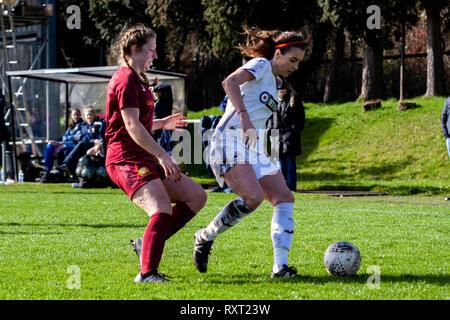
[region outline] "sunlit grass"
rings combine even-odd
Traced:
[[[290,254],[290,263],[297,268],[301,276],[298,280],[274,280],[270,278],[272,255],[270,235],[271,207],[266,201],[253,213],[234,228],[217,239],[213,246],[208,273],[199,274],[192,263],[193,235],[196,230],[206,225],[226,203],[237,196],[233,194],[208,193],[207,206],[184,228],[167,242],[159,272],[171,275],[173,282],[166,284],[135,284],[133,280],[139,270],[137,257],[128,244],[129,239],[141,236],[149,219],[119,189],[73,189],[68,185],[24,185],[0,186],[0,239],[0,299],[193,299],[197,300],[224,299],[236,300],[285,299],[289,300],[308,299],[449,299],[448,243],[450,206],[440,197],[369,197],[341,198],[295,194],[295,211],[296,226],[293,247]],[[343,239],[353,243],[361,250],[362,264],[355,278],[341,278],[328,275],[323,265],[323,255],[329,244]],[[369,266],[380,266],[380,288],[371,289],[366,283],[372,275]],[[73,288],[75,270],[79,270],[80,289]]]

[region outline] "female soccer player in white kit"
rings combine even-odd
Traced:
[[[193,257],[196,268],[201,272],[207,272],[208,257],[213,242],[217,236],[230,228],[256,209],[265,198],[274,208],[271,229],[271,234],[274,252],[274,261],[271,277],[291,277],[297,275],[297,271],[288,265],[288,253],[291,247],[294,229],[293,211],[294,207],[294,198],[278,168],[268,158],[261,143],[266,121],[278,105],[277,94],[277,86],[281,84],[281,77],[286,77],[298,69],[299,62],[304,58],[306,45],[300,32],[272,30],[268,31],[244,28],[248,38],[246,44],[238,47],[243,55],[253,58],[228,76],[222,83],[224,89],[229,98],[225,112],[211,139],[210,164],[220,186],[225,182],[239,197],[229,202],[209,224],[206,228],[198,230],[195,234],[195,241]]]

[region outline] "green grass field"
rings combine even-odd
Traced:
[[[208,193],[207,207],[184,228],[167,242],[160,270],[174,279],[171,283],[157,284],[135,284],[133,280],[138,271],[138,260],[128,243],[129,239],[141,236],[148,221],[147,216],[131,203],[123,192],[117,189],[97,189],[87,190],[73,189],[68,185],[25,184],[21,185],[0,185],[0,299],[99,299],[230,300],[365,299],[449,299],[449,263],[450,205],[440,196],[336,197],[295,194],[296,231],[289,262],[297,268],[302,277],[295,280],[274,280],[270,278],[272,259],[270,233],[271,207],[265,201],[258,210],[220,238],[214,243],[208,273],[199,274],[192,263],[193,235],[196,230],[204,226],[235,194]],[[328,275],[323,265],[323,256],[327,246],[338,240],[349,240],[359,248],[362,256],[361,268],[354,278],[344,278]],[[380,288],[370,288],[367,283],[373,273],[370,266],[378,266],[380,270]],[[79,289],[73,287],[79,275]]]

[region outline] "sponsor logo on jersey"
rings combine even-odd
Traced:
[[[276,111],[278,104],[277,102],[269,92],[265,91],[261,93],[259,98],[261,103],[262,103],[272,112]]]
[[[151,174],[151,171],[146,167],[142,167],[138,169],[138,175],[140,176],[140,180],[141,179]]]

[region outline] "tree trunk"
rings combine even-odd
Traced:
[[[361,95],[365,100],[382,99],[383,97],[383,48],[378,44],[373,44],[371,45],[367,44],[364,50],[362,81]]]
[[[404,78],[405,58],[405,48],[406,28],[404,19],[404,15],[402,15],[402,27],[401,31],[402,33],[401,37],[402,37],[401,44],[401,48],[400,69],[400,95],[399,99],[401,103],[404,99]]]
[[[351,100],[357,99],[359,90],[357,82],[358,84],[359,80],[357,79],[361,79],[356,67],[356,64],[354,59],[356,58],[356,41],[355,39],[351,39],[350,43],[351,43],[350,49],[351,55],[351,81],[352,79],[351,88]]]
[[[445,96],[444,76],[443,58],[441,45],[440,28],[440,22],[441,0],[435,0],[433,1],[423,1],[426,10],[427,20],[427,85],[426,96]]]
[[[175,56],[174,72],[180,72],[180,64],[181,56],[184,50],[186,44],[187,36],[187,32],[183,32],[181,37],[181,41],[182,45],[181,46],[177,48]]]
[[[345,36],[342,28],[336,29],[335,43],[335,47],[333,57],[328,75],[326,81],[325,89],[324,93],[323,102],[327,103],[334,99],[336,94],[336,89],[339,79],[340,72],[344,55],[345,41]]]

